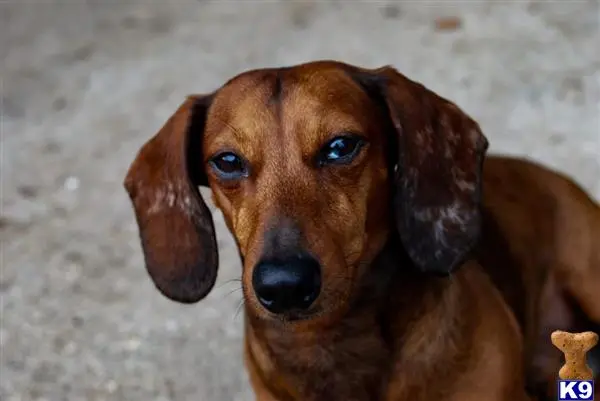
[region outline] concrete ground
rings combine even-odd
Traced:
[[[336,1],[48,0],[44,1],[8,0],[0,4],[2,192],[0,297],[2,302],[0,400],[127,400],[252,400],[241,361],[241,316],[235,314],[242,295],[231,280],[239,277],[240,268],[230,235],[225,231],[221,215],[215,212],[222,262],[218,286],[200,305],[182,306],[169,301],[155,291],[143,267],[134,216],[121,181],[139,146],[152,136],[188,93],[210,91],[235,74],[253,67],[285,65],[321,58],[339,59],[369,67],[391,64],[443,95],[453,99],[480,122],[491,143],[491,150],[529,156],[573,175],[596,199],[600,199],[600,60],[599,7],[597,1],[496,1],[376,2]]]

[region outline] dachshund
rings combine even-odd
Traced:
[[[228,229],[233,233],[242,263],[246,367],[257,401],[521,401],[552,397],[561,363],[559,350],[552,346],[549,335],[554,329],[573,330],[600,327],[600,207],[569,178],[533,162],[506,156],[487,156],[488,142],[478,124],[456,105],[388,66],[369,70],[329,59],[281,68],[265,68],[240,73],[212,93],[189,96],[154,137],[144,144],[129,169],[124,184],[135,211],[147,272],[162,295],[181,303],[194,303],[204,298],[215,285],[218,267],[218,249],[210,211],[197,187],[211,187],[213,203],[222,211]]]

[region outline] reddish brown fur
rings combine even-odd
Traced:
[[[319,314],[327,319],[345,305],[351,290],[348,284],[359,274],[358,259],[367,265],[381,248],[388,234],[384,228],[388,219],[387,166],[381,156],[385,142],[381,133],[382,127],[371,122],[377,112],[366,94],[360,91],[358,85],[340,71],[333,70],[323,76],[289,69],[285,74],[284,88],[277,102],[268,102],[273,93],[277,72],[268,71],[242,75],[218,94],[209,113],[205,134],[205,158],[225,149],[234,149],[245,156],[253,168],[253,179],[236,186],[219,185],[216,178],[209,173],[215,202],[223,212],[229,228],[235,235],[246,266],[243,277],[246,302],[251,305],[255,303],[250,284],[252,269],[263,251],[263,239],[266,231],[275,220],[293,217],[304,235],[309,251],[317,255],[328,268],[323,271],[324,287],[328,289],[320,303]],[[341,132],[362,132],[372,140],[355,165],[348,169],[327,170],[315,175],[310,162],[321,145]],[[319,90],[327,81],[332,83],[329,90]],[[255,306],[256,313],[262,316],[262,308]],[[323,109],[324,102],[332,102],[330,107]],[[334,100],[344,98],[343,104]],[[344,187],[343,191],[332,189]]]
[[[145,146],[129,171],[126,183],[136,210],[148,269],[158,287],[168,298],[193,303],[206,295],[214,283],[217,262],[212,221],[193,185],[211,185],[214,200],[236,240],[244,263],[242,278],[246,313],[246,362],[253,387],[259,401],[412,400],[526,400],[525,380],[538,387],[550,385],[561,364],[551,344],[548,330],[573,328],[587,319],[600,323],[600,251],[591,244],[600,234],[600,208],[568,180],[537,165],[514,159],[489,156],[480,175],[481,160],[487,144],[476,123],[454,105],[389,68],[366,70],[335,62],[316,62],[288,68],[251,71],[237,76],[211,95],[191,97],[154,139]],[[289,321],[269,314],[255,299],[251,281],[252,269],[269,246],[264,241],[271,227],[297,224],[304,246],[323,266],[323,291],[304,319]],[[350,165],[318,169],[311,161],[324,142],[345,131],[365,135],[369,143]],[[252,169],[249,178],[233,183],[221,181],[208,166],[208,160],[222,150],[234,150],[245,157]],[[450,277],[438,277],[428,272],[458,268]],[[585,319],[573,312],[572,297],[584,311]],[[562,307],[559,316],[545,305]]]

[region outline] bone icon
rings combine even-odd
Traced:
[[[579,333],[571,333],[558,330],[551,333],[551,340],[554,346],[563,352],[565,356],[565,363],[559,371],[559,376],[561,380],[593,380],[593,371],[586,363],[586,353],[590,350],[598,343],[598,335],[591,331]]]

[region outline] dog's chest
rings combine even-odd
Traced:
[[[344,400],[351,401],[370,401],[380,399],[382,389],[386,383],[390,356],[388,348],[379,336],[375,334],[376,330],[371,330],[370,334],[364,332],[357,336],[342,336],[338,333],[329,333],[319,337],[315,333],[313,338],[295,338],[284,336],[269,336],[262,341],[250,342],[248,349],[251,354],[249,360],[262,378],[263,383],[278,400],[326,401]]]

